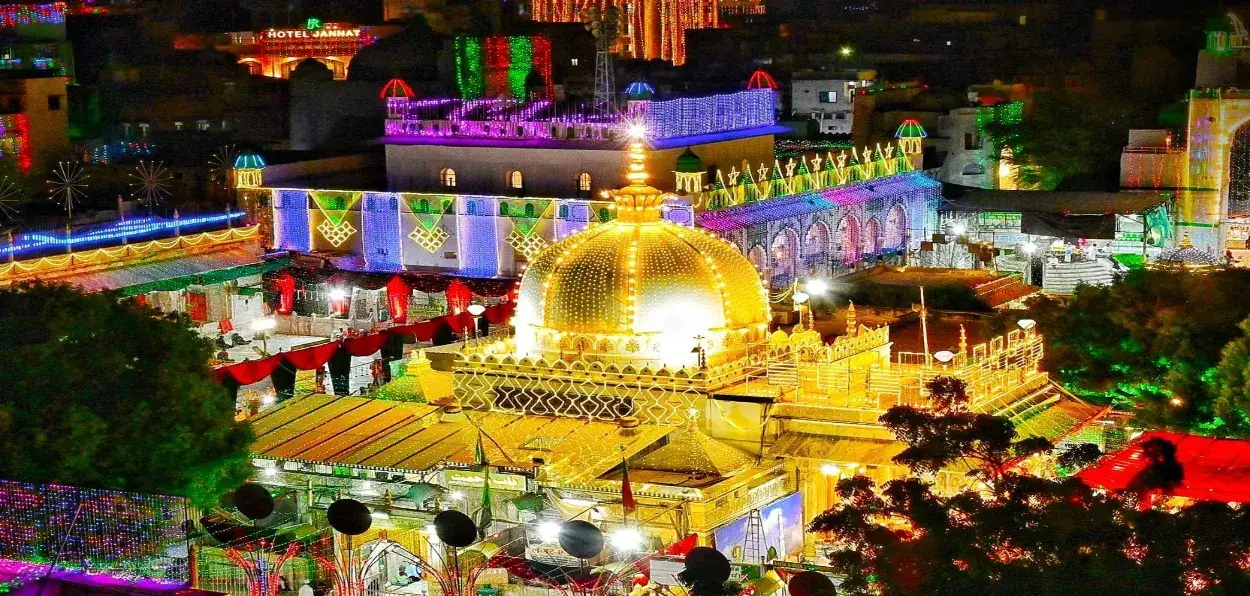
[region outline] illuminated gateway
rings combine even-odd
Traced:
[[[690,29],[714,28],[718,26],[720,0],[534,0],[532,6],[532,19],[542,22],[575,22],[583,20],[586,8],[596,6],[602,10],[613,4],[624,10],[624,22],[622,51],[633,58],[668,60],[679,66],[685,62],[685,32]]]

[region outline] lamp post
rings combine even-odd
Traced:
[[[476,340],[478,329],[479,317],[486,311],[485,307],[479,304],[471,304],[466,309],[469,314],[473,317],[473,336]],[[467,345],[468,336],[466,333],[466,347]]]
[[[933,358],[942,364],[943,371],[947,369],[950,362],[954,359],[955,355],[954,353],[948,350],[942,350],[933,354]]]
[[[268,356],[267,341],[270,331],[276,327],[276,320],[271,317],[266,317],[254,320],[251,324],[251,329],[254,333],[253,339],[260,339],[262,342],[262,350]]]

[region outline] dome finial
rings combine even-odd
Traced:
[[[663,192],[647,184],[649,175],[645,168],[647,155],[644,143],[647,135],[645,124],[638,122],[627,123],[626,131],[629,138],[627,157],[628,161],[628,168],[626,176],[629,186],[609,193],[615,201],[618,211],[618,217],[627,221],[658,221],[661,217],[660,209],[664,196]]]

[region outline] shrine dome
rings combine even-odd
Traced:
[[[748,345],[766,339],[770,315],[768,297],[755,267],[731,244],[705,232],[662,219],[663,192],[646,185],[641,163],[641,144],[631,145],[630,186],[614,192],[617,219],[588,228],[548,247],[532,260],[521,281],[515,318],[517,356],[541,357],[549,361],[571,358],[612,362],[621,365],[678,368],[698,364],[697,348],[702,347],[709,365],[717,365],[744,356]]]

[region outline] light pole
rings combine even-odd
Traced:
[[[262,342],[262,350],[268,357],[267,342],[269,332],[276,327],[276,320],[270,317],[267,317],[254,320],[251,324],[251,329],[254,333],[253,339],[260,339]]]
[[[469,314],[473,317],[473,336],[476,340],[478,329],[479,317],[486,311],[485,307],[479,304],[471,304],[466,309]],[[467,347],[468,336],[466,333],[466,345]]]

